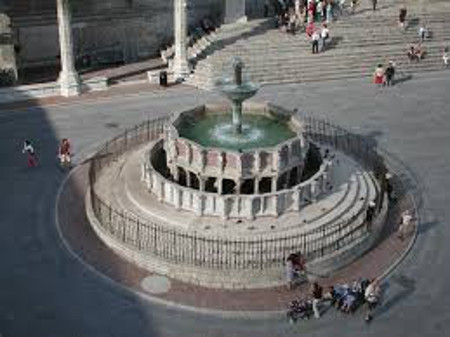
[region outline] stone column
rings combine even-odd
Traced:
[[[178,188],[175,191],[175,208],[178,210],[180,210],[182,205],[182,199],[183,195],[182,194],[182,190]]]
[[[186,171],[186,183],[187,187],[191,187],[191,175],[190,171]]]
[[[223,194],[223,178],[219,178],[221,177],[217,178],[217,186],[218,194],[221,195]]]
[[[277,177],[275,176],[276,177],[272,177],[271,180],[271,192],[273,193],[277,191]]]
[[[297,183],[298,185],[301,181],[303,168],[301,165],[297,167]]]
[[[311,198],[313,202],[316,202],[317,200],[318,188],[318,184],[317,180],[313,180],[312,182],[311,180]]]
[[[242,22],[246,22],[247,21],[246,10],[246,0],[224,0],[225,2],[225,12],[224,23]]]
[[[179,183],[180,177],[180,171],[178,167],[176,166],[174,166],[173,169],[173,177],[175,182]]]
[[[175,53],[174,58],[173,69],[175,80],[182,80],[187,77],[190,73],[190,69],[188,61],[187,50],[187,0],[174,0],[174,22],[175,44]]]
[[[258,177],[254,179],[254,194],[258,194],[260,193],[260,189],[259,187],[261,180],[262,179]]]
[[[71,17],[69,0],[57,0],[57,11],[59,34],[60,49],[61,69],[59,77],[59,82],[61,90],[61,95],[66,97],[79,95],[81,91],[80,80],[75,68],[75,62],[74,58],[72,36]]]
[[[207,179],[202,176],[198,176],[199,182],[199,190],[202,192],[206,191],[205,190],[206,180]]]
[[[235,194],[240,195],[242,191],[242,186],[243,180],[241,179],[236,179],[235,181],[236,185]]]
[[[258,151],[254,153],[254,171],[255,173],[259,173],[261,169],[261,153]]]

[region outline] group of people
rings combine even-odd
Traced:
[[[71,145],[69,139],[65,138],[61,140],[58,149],[58,154],[57,156],[59,160],[61,167],[66,168],[70,168],[71,162]],[[25,140],[23,145],[22,154],[26,154],[27,164],[28,168],[37,167],[38,163],[37,155],[34,146],[30,140]]]
[[[272,0],[278,20],[278,26],[282,29],[293,34],[301,28],[305,28],[305,25],[314,22],[323,22],[330,23],[333,18],[333,10],[337,5],[334,0]],[[266,8],[268,8],[268,4],[266,4]]]
[[[373,77],[373,82],[379,86],[389,86],[393,85],[394,78],[396,70],[395,67],[395,63],[391,60],[390,60],[385,68],[382,64],[378,64],[378,65],[374,72]]]
[[[377,279],[372,280],[364,279],[359,279],[347,284],[337,284],[329,287],[328,291],[325,294],[322,287],[316,282],[312,283],[310,288],[309,297],[303,300],[294,300],[290,302],[287,314],[287,316],[292,324],[299,319],[309,319],[313,314],[316,319],[321,318],[322,305],[325,301],[338,310],[344,313],[352,313],[360,307],[366,305],[366,310],[365,321],[371,321],[373,317],[373,311],[380,302],[381,292],[380,281]]]
[[[306,29],[306,33],[307,37],[311,42],[312,48],[312,54],[318,53],[324,51],[331,38],[330,35],[330,31],[326,23],[323,23],[320,30],[316,28],[313,22],[312,22],[307,25]]]

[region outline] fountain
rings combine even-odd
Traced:
[[[330,133],[322,133],[330,124],[315,124],[282,107],[269,103],[243,102],[257,93],[258,85],[243,80],[243,62],[235,57],[233,64],[234,79],[221,81],[219,87],[232,103],[232,120],[230,120],[229,106],[222,104],[208,104],[192,107],[173,114],[162,123],[149,124],[115,139],[118,145],[104,148],[107,154],[130,144],[126,135],[132,135],[137,145],[117,154],[117,159],[95,165],[91,177],[96,180],[91,189],[92,207],[88,209],[89,218],[99,237],[121,256],[153,272],[158,272],[180,280],[210,287],[243,288],[271,287],[285,283],[283,267],[285,259],[290,253],[301,251],[308,259],[308,270],[321,274],[338,269],[365,252],[376,241],[380,226],[373,225],[369,231],[365,226],[365,211],[369,200],[379,200],[380,188],[371,173],[345,152],[347,141],[341,138],[341,131],[337,129]],[[383,220],[387,209],[385,205],[376,217]]]

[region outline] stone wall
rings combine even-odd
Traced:
[[[95,55],[105,63],[118,61],[132,62],[141,59],[158,55],[161,47],[169,43],[173,38],[173,2],[156,0],[119,0],[97,1],[78,0],[73,3],[74,50],[79,60],[85,55]],[[19,67],[24,68],[57,65],[59,61],[59,49],[56,16],[55,0],[47,1],[31,6],[33,2],[25,4],[28,0],[18,1],[10,11],[13,15],[13,28],[20,51],[18,58]],[[189,25],[194,28],[203,17],[210,17],[216,21],[220,21],[222,10],[222,0],[189,0]],[[20,2],[24,2],[23,7],[19,6]]]

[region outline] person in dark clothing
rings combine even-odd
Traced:
[[[400,8],[399,13],[399,25],[401,28],[405,28],[405,22],[407,14],[407,10],[405,6],[404,6]]]
[[[377,1],[378,0],[372,0],[373,10],[374,11],[376,11]]]
[[[319,44],[320,36],[318,32],[316,30],[312,35],[311,39],[312,45],[312,54],[319,53]]]
[[[269,0],[265,0],[264,3],[264,18],[267,18],[268,17],[269,9]]]
[[[386,86],[391,86],[394,78],[395,73],[395,69],[393,61],[389,61],[389,63],[385,70],[385,82]]]
[[[316,282],[314,282],[311,287],[311,295],[313,299],[312,305],[315,318],[320,318],[320,312],[319,307],[322,300],[323,294],[323,290],[321,286]]]

